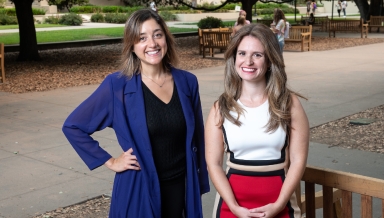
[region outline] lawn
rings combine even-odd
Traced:
[[[55,27],[65,27],[65,25],[53,24],[35,24],[35,28],[40,28]],[[0,25],[0,30],[13,29],[17,29],[20,27],[17,25]]]
[[[124,27],[115,27],[113,28],[102,28],[86,29],[68,30],[46,31],[42,31],[36,32],[37,39],[38,43],[54,42],[69,41],[81,40],[94,39],[108,38],[117,37],[123,37]],[[2,42],[6,45],[15,44],[19,44],[19,33],[3,33],[5,34],[0,34]],[[197,32],[197,28],[179,28],[169,27],[171,33],[190,32]]]

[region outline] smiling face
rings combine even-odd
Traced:
[[[236,55],[235,68],[239,76],[242,78],[243,82],[265,82],[266,78],[265,79],[265,74],[268,66],[267,61],[265,55],[265,51],[264,47],[258,39],[251,36],[245,36],[241,41],[237,49]]]
[[[153,19],[149,19],[142,24],[140,32],[140,37],[139,41],[133,47],[133,51],[136,55],[141,61],[141,66],[143,70],[148,67],[157,67],[162,68],[162,61],[167,52],[167,48],[166,37],[160,25]]]

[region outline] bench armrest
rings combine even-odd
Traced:
[[[307,33],[301,33],[302,38],[303,37],[306,36],[310,36],[312,34],[309,32],[305,32]]]

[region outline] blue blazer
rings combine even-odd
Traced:
[[[135,75],[130,79],[118,72],[108,75],[95,92],[76,108],[65,121],[63,131],[65,135],[78,154],[91,170],[102,165],[112,157],[91,136],[94,132],[109,127],[114,129],[119,143],[124,152],[133,147],[133,153],[136,157],[141,167],[141,171],[129,170],[116,174],[114,183],[109,217],[118,218],[124,218],[128,217],[141,218],[161,217],[161,203],[159,182],[154,162],[146,121],[145,109],[141,81],[141,75]],[[171,72],[179,95],[187,126],[186,145],[186,218],[203,217],[201,195],[209,191],[208,173],[205,160],[204,141],[204,127],[197,78],[192,73],[173,68]]]

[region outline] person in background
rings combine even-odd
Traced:
[[[159,218],[163,217],[188,218],[203,217],[201,195],[209,191],[209,185],[204,146],[204,126],[197,77],[189,72],[175,68],[178,63],[175,41],[164,20],[154,11],[150,9],[141,9],[133,13],[128,19],[125,26],[121,70],[106,77],[96,91],[92,94],[71,113],[63,125],[63,132],[76,151],[91,170],[103,165],[116,173],[113,187],[109,217],[114,218],[139,217]],[[98,141],[94,140],[91,136],[94,132],[102,130],[107,127],[113,128],[115,132],[122,151],[121,155],[113,158]]]
[[[239,18],[238,19],[241,17],[244,17],[245,21],[245,24],[250,24],[250,21],[248,20],[246,20],[246,14],[247,14],[244,10],[240,10],[239,14]],[[238,25],[238,24],[237,20],[234,25],[234,27]]]
[[[277,8],[274,11],[273,23],[271,24],[271,28],[272,30],[275,34],[278,40],[280,47],[281,52],[283,52],[284,47],[285,43],[284,39],[284,35],[286,24],[286,19],[284,13],[281,9]]]
[[[229,44],[225,53],[224,90],[209,112],[205,128],[206,158],[210,177],[218,193],[216,200],[212,217],[226,218],[231,217],[301,217],[301,211],[297,204],[297,197],[294,191],[299,183],[305,170],[308,153],[309,139],[309,123],[304,110],[298,98],[303,96],[287,88],[287,76],[283,56],[279,49],[279,45],[272,31],[266,26],[262,24],[251,24],[241,28]],[[226,161],[227,170],[223,170],[224,152],[227,156]]]
[[[315,1],[313,1],[311,6],[312,10],[312,14],[313,12],[314,16],[317,8],[317,5]]]
[[[237,25],[232,28],[232,32],[231,37],[233,37],[239,29],[246,25],[246,21],[245,17],[241,16],[240,16],[237,21]]]
[[[340,17],[341,7],[342,9],[341,2],[340,0],[335,4],[335,6],[337,10],[339,18]]]
[[[151,10],[155,11],[157,14],[158,12],[155,2],[151,2],[150,5]]]
[[[307,0],[306,5],[307,9],[306,7],[307,11],[306,16],[309,16],[311,8],[311,0]]]
[[[341,2],[341,6],[343,11],[344,16],[343,16],[345,19],[346,15],[346,11],[347,5],[348,7],[347,1],[344,0]]]
[[[315,18],[312,12],[309,17],[307,19],[303,20],[302,19],[302,24],[306,26],[310,25],[314,25],[315,23]]]

